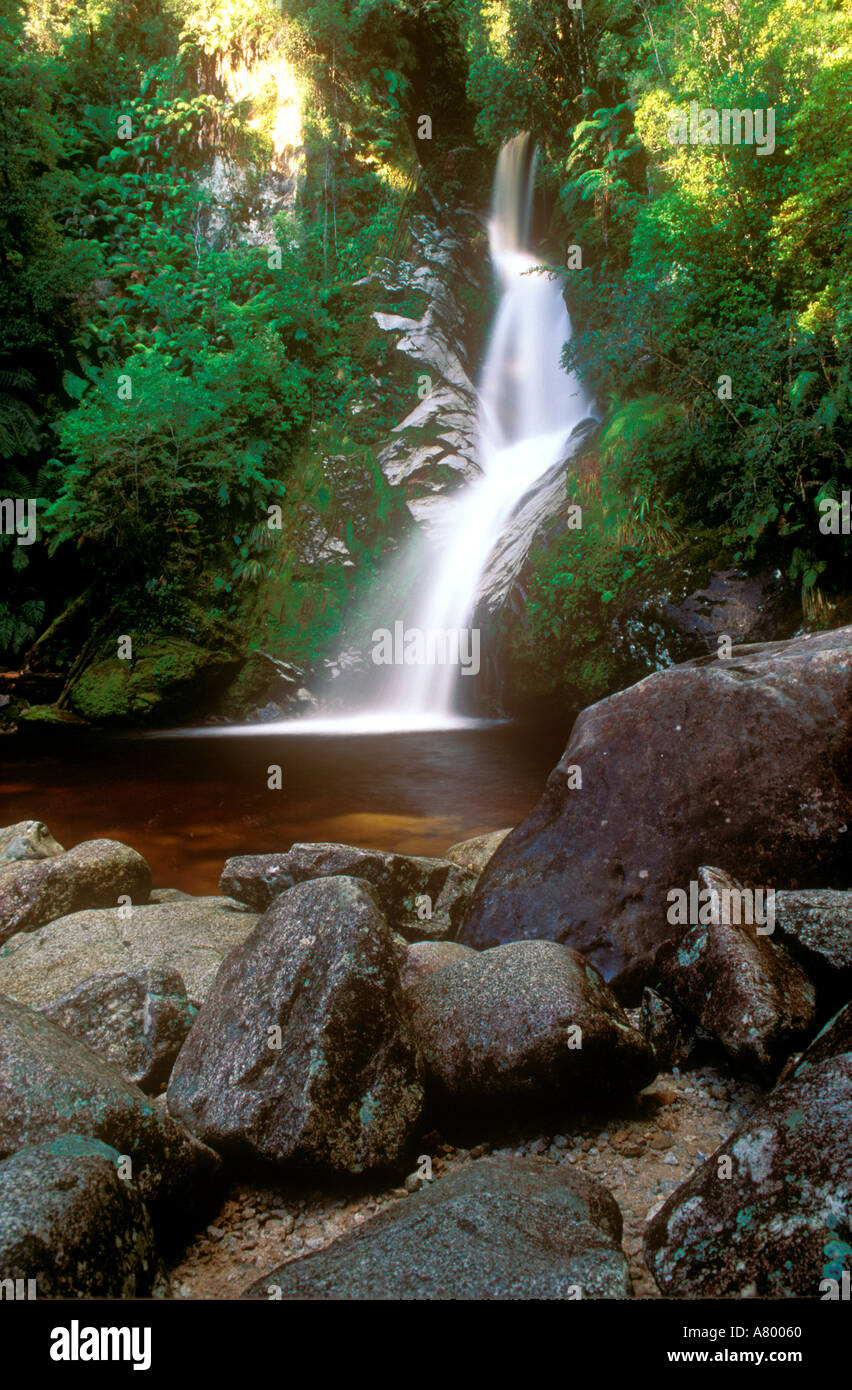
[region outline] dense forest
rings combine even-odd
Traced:
[[[418,315],[424,299],[409,276],[388,305],[388,270],[410,258],[418,217],[467,238],[472,264],[488,264],[483,222],[497,150],[521,129],[533,132],[539,149],[536,237],[540,254],[562,279],[575,333],[565,355],[597,403],[601,423],[576,462],[575,485],[589,518],[581,531],[552,532],[535,547],[524,588],[522,686],[546,693],[572,683],[588,699],[614,687],[604,643],[608,614],[662,574],[731,564],[780,573],[805,625],[836,625],[843,618],[849,537],[823,519],[850,486],[850,330],[852,323],[852,51],[847,0],[730,0],[679,5],[638,0],[265,0],[0,0],[0,499],[34,499],[38,528],[24,537],[5,511],[0,546],[0,665],[50,674],[52,682],[4,711],[37,719],[112,717],[108,661],[125,633],[157,664],[241,660],[256,646],[305,667],[336,648],[351,608],[411,523],[404,489],[389,483],[376,458],[391,429],[417,402],[418,369],[376,324],[375,311]],[[772,112],[773,141],[729,144],[706,134],[673,143],[672,114],[692,107]],[[484,277],[467,285],[465,334],[475,362],[492,308]],[[335,543],[313,556],[303,546],[308,514]]]
[[[852,0],[0,0],[0,1300],[40,1300],[50,1359],[186,1365],[197,1377],[258,1347],[258,1318],[223,1337],[222,1302],[264,1301],[271,1355],[294,1325],[275,1303],[358,1303],[437,1301],[583,1300],[581,1344],[631,1376],[682,1359],[803,1363],[831,1354],[833,1316],[808,1307],[852,1297],[852,538]],[[86,1299],[140,1301],[101,1327],[84,1325]],[[209,1302],[217,1326],[186,1328],[165,1303]],[[37,1343],[28,1317],[15,1321],[26,1357]]]

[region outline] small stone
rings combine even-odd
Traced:
[[[665,1150],[671,1147],[674,1142],[670,1134],[659,1131],[650,1136],[648,1141],[651,1148],[658,1150]]]

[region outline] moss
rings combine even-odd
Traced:
[[[69,727],[85,725],[85,720],[68,710],[60,708],[54,705],[32,705],[19,710],[16,717],[19,723],[35,725],[45,725]]]
[[[75,682],[69,694],[69,701],[76,714],[93,723],[144,723],[153,713],[165,717],[203,708],[208,697],[220,688],[236,669],[237,663],[232,657],[210,651],[178,638],[166,637],[139,645],[130,661],[111,657],[97,661],[88,667]]]

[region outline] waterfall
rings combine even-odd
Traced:
[[[478,477],[461,490],[435,498],[428,532],[421,531],[377,580],[362,609],[353,615],[356,684],[370,695],[338,697],[333,691],[340,669],[316,690],[323,712],[244,726],[238,731],[260,735],[371,734],[461,728],[480,721],[464,717],[462,699],[467,694],[484,662],[471,630],[482,585],[487,585],[490,562],[511,579],[513,565],[501,561],[501,548],[507,541],[519,566],[539,518],[533,504],[532,530],[510,531],[514,515],[535,501],[535,486],[550,487],[548,475],[576,449],[575,429],[594,416],[594,409],[577,377],[562,370],[559,359],[572,331],[558,278],[544,272],[531,247],[536,155],[528,133],[511,139],[499,153],[488,226],[490,253],[500,297],[478,386]],[[184,731],[184,736],[234,733],[229,729]],[[363,653],[372,635],[371,669],[363,670]],[[391,648],[390,658],[377,658],[378,645]]]
[[[500,152],[495,175],[489,229],[490,254],[499,289],[498,307],[480,379],[478,397],[479,478],[448,498],[417,586],[417,596],[404,628],[425,634],[467,634],[469,655],[475,643],[470,631],[481,580],[491,554],[516,506],[538,479],[568,455],[568,439],[575,427],[592,414],[592,407],[577,378],[562,371],[559,358],[572,333],[558,278],[542,273],[530,247],[536,158],[530,135],[522,134],[509,141]],[[460,684],[468,685],[458,663],[425,660],[414,649],[414,662],[395,669],[386,685],[383,703],[388,711],[407,713],[416,720],[451,716]]]

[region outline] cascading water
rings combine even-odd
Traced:
[[[478,397],[478,478],[461,491],[439,499],[428,537],[421,533],[378,584],[360,621],[366,631],[393,633],[391,665],[375,664],[369,683],[372,695],[349,709],[246,727],[251,733],[371,733],[457,727],[471,722],[456,710],[460,690],[471,683],[462,674],[464,664],[474,673],[472,626],[481,582],[514,511],[540,478],[570,455],[569,439],[576,427],[593,415],[593,409],[577,378],[564,372],[559,364],[563,347],[572,334],[558,279],[545,273],[530,248],[536,157],[529,134],[512,138],[500,152],[495,176],[489,231],[490,252],[501,296],[481,376]],[[419,633],[426,637],[425,649],[412,651],[406,638]],[[454,651],[439,639],[455,636],[464,650]],[[429,658],[429,636],[439,638]]]
[[[559,365],[563,346],[571,338],[571,326],[558,279],[543,273],[530,247],[536,157],[528,134],[510,140],[500,152],[495,177],[489,231],[490,250],[501,296],[479,386],[479,460],[482,477],[449,498],[429,563],[418,584],[419,598],[405,625],[424,634],[467,631],[475,611],[479,584],[490,556],[516,506],[541,476],[567,455],[567,440],[576,426],[592,414],[591,405],[576,376],[566,374]],[[386,708],[421,720],[431,715],[439,720],[451,714],[460,674],[459,665],[423,662],[398,668],[386,692]]]

